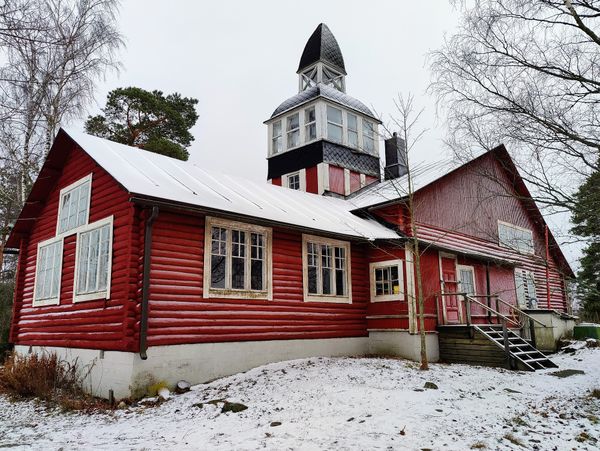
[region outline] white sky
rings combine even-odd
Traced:
[[[326,23],[337,38],[345,60],[347,72],[347,93],[368,105],[386,120],[396,112],[393,100],[399,93],[414,93],[419,107],[426,107],[421,127],[433,128],[422,141],[418,152],[426,152],[432,156],[442,151],[441,132],[434,124],[434,103],[425,93],[430,77],[425,63],[426,53],[441,45],[445,31],[451,31],[457,20],[447,0],[420,2],[378,1],[329,1],[296,3],[281,1],[226,1],[196,2],[177,0],[125,0],[120,14],[119,25],[128,45],[120,54],[124,68],[120,74],[108,74],[105,82],[98,84],[97,105],[91,110],[93,114],[104,105],[107,92],[117,87],[136,86],[149,90],[158,89],[166,93],[176,92],[199,99],[198,110],[200,117],[192,132],[196,139],[190,149],[191,160],[204,166],[260,180],[266,180],[267,131],[263,122],[282,101],[297,93],[297,66],[306,41],[320,22]]]
[[[149,90],[158,89],[168,94],[174,92],[199,99],[197,108],[200,118],[192,130],[195,140],[190,148],[191,160],[204,167],[259,180],[266,180],[267,131],[263,122],[282,101],[297,93],[297,66],[306,41],[320,22],[326,23],[337,39],[344,57],[347,71],[347,93],[368,105],[387,122],[393,116],[398,117],[393,100],[400,94],[414,94],[417,107],[425,109],[420,125],[429,130],[412,153],[412,164],[424,160],[435,161],[446,155],[443,125],[436,119],[434,99],[426,93],[430,78],[426,57],[429,52],[441,47],[445,35],[451,35],[458,22],[458,15],[447,0],[430,0],[425,2],[340,0],[292,2],[268,0],[241,1],[124,0],[119,19],[119,26],[128,46],[119,53],[124,69],[118,74],[110,72],[98,86],[97,103],[89,111],[94,115],[104,106],[107,92],[118,87],[136,86]],[[572,263],[579,255],[578,245],[569,250],[563,247]],[[557,220],[554,229],[564,227],[564,220]]]

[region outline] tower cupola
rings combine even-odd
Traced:
[[[346,73],[344,60],[338,43],[328,27],[322,22],[312,34],[308,40],[301,57],[297,73],[299,74],[299,90],[300,92],[319,83],[331,86],[340,91],[345,93],[345,77]]]
[[[348,195],[369,184],[380,181],[380,170],[378,128],[381,122],[366,105],[346,93],[346,71],[344,59],[337,41],[328,27],[321,22],[308,39],[302,54],[297,72],[299,79],[298,93],[280,104],[265,123],[268,127],[268,179],[271,183],[316,194]]]

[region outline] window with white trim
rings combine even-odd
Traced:
[[[374,130],[374,124],[371,122],[364,119],[362,120],[363,132],[363,137],[362,135],[363,143],[363,151],[373,154],[375,149]]]
[[[465,293],[469,295],[475,295],[476,293],[474,270],[474,266],[462,265],[457,265],[459,285],[459,290],[461,293]]]
[[[356,115],[347,112],[347,129],[348,145],[355,148],[358,148],[358,120]]]
[[[351,302],[350,269],[349,265],[350,257],[350,244],[346,242],[313,236],[303,235],[304,288],[305,294],[305,301]]]
[[[204,291],[204,297],[254,298],[267,299],[272,298],[271,280],[271,229],[253,225],[208,217],[206,221],[206,241]]]
[[[394,301],[404,300],[404,288],[403,265],[403,261],[399,259],[386,261],[370,263],[370,268],[371,302]]]
[[[295,113],[287,117],[287,149],[289,149],[298,146],[300,142],[300,132],[299,113]]]
[[[88,223],[89,213],[91,182],[91,174],[84,178],[64,188],[60,192],[59,209],[58,216],[57,235],[62,234]]]
[[[63,238],[53,239],[38,243],[35,280],[34,285],[34,297],[33,306],[55,305],[59,304],[61,279],[63,250]]]
[[[305,140],[306,142],[310,141],[315,140],[317,136],[316,127],[316,115],[315,108],[314,106],[304,110],[305,134]]]
[[[300,175],[299,173],[295,173],[287,176],[287,187],[292,189],[299,190],[300,188]]]
[[[534,273],[526,270],[517,268],[515,271],[515,281],[517,300],[519,307],[533,309],[537,308],[538,302],[535,283]]]
[[[282,137],[282,125],[281,120],[272,123],[272,153],[277,154],[283,150]]]
[[[327,105],[327,135],[328,139],[334,142],[342,143],[343,137],[343,127],[342,110]]]
[[[87,226],[78,232],[75,269],[75,279],[74,298],[75,302],[95,299],[110,298],[110,293],[113,225],[113,217],[111,216]]]
[[[499,245],[505,247],[521,252],[529,254],[534,254],[534,249],[533,236],[532,231],[506,222],[498,221],[498,229]]]

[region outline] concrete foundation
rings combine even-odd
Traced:
[[[76,361],[84,376],[84,388],[96,396],[108,398],[111,389],[116,399],[132,396],[143,396],[148,385],[161,381],[173,386],[178,380],[184,379],[193,384],[203,383],[214,379],[244,371],[268,363],[287,360],[320,356],[342,356],[365,355],[368,351],[368,337],[363,337],[352,338],[264,341],[192,344],[152,347],[147,350],[148,360],[142,360],[137,353],[80,349],[72,348],[27,346],[15,345],[15,350],[18,354],[25,355],[31,352],[38,353],[56,353],[59,358],[72,363]]]
[[[397,356],[416,361],[420,361],[420,335],[416,334],[411,334],[407,331],[385,330],[379,331],[369,331],[369,354],[376,355],[386,355]],[[437,362],[439,359],[439,351],[438,334],[436,332],[426,334],[426,339],[427,357],[429,362]]]
[[[572,337],[575,324],[575,317],[557,312],[553,310],[523,310],[528,314],[546,326],[544,327],[535,323],[535,329],[536,347],[540,350],[546,352],[556,352],[558,341],[563,338],[568,338]]]

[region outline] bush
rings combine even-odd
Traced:
[[[106,402],[93,397],[85,393],[83,389],[83,377],[76,363],[72,364],[59,360],[55,353],[38,355],[34,354],[27,356],[19,356],[15,353],[11,353],[8,357],[3,367],[0,367],[0,392],[15,400],[33,398],[37,398],[51,405],[57,405],[66,410],[90,410],[109,407]]]

